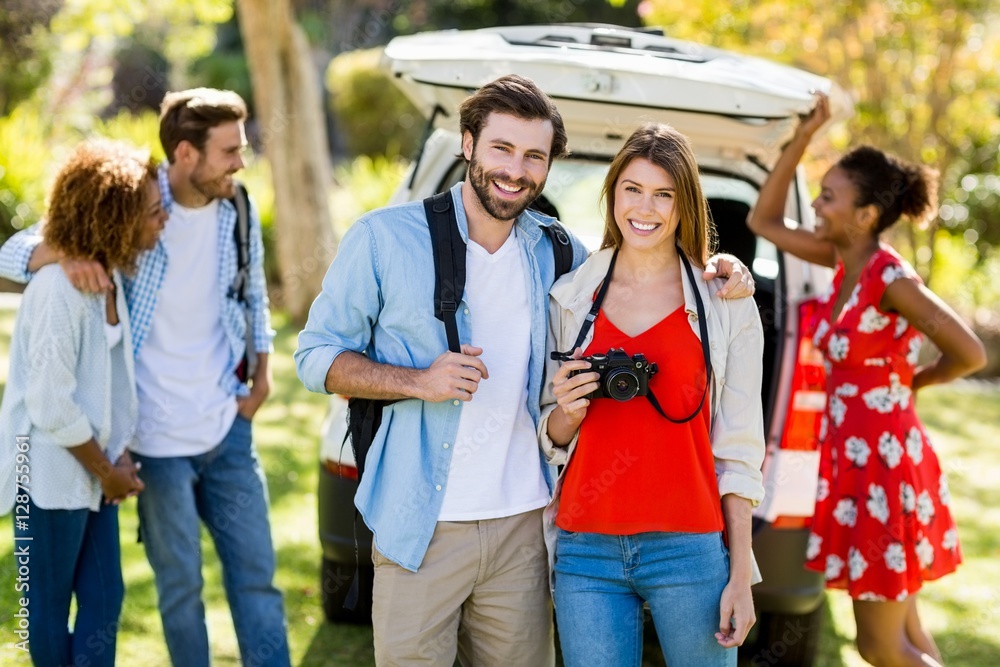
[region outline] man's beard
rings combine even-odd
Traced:
[[[234,182],[229,177],[233,174],[225,173],[213,179],[207,179],[202,176],[205,170],[204,159],[196,166],[189,179],[192,188],[210,200],[231,198],[235,196],[235,189]]]
[[[469,180],[476,194],[484,209],[489,215],[498,220],[505,221],[515,219],[537,198],[544,186],[544,182],[537,184],[525,177],[517,180],[511,179],[501,170],[486,173],[477,159],[473,150],[473,157],[469,165]],[[492,180],[500,181],[505,184],[524,188],[519,199],[510,201],[498,198],[492,191]]]

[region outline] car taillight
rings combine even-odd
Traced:
[[[329,460],[325,460],[324,465],[325,469],[332,475],[342,478],[358,481],[359,477],[357,468],[353,466],[339,464]]]
[[[813,343],[817,312],[819,305],[818,299],[810,299],[800,303],[799,311],[797,352],[785,425],[780,446],[783,450],[814,452],[819,448],[819,438],[821,423],[826,408],[826,380],[822,354]],[[811,525],[811,516],[778,516],[771,523],[773,529],[803,529]]]
[[[820,426],[826,405],[825,374],[822,354],[815,346],[812,339],[815,327],[813,324],[818,306],[817,299],[811,299],[800,304],[799,311],[797,356],[792,381],[788,410],[781,445],[783,449],[812,451],[818,449]]]

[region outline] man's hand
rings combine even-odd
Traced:
[[[719,632],[715,633],[715,637],[720,645],[726,648],[741,646],[756,620],[750,586],[746,584],[741,585],[731,580],[724,589],[720,601],[720,617]]]
[[[90,293],[105,293],[111,291],[113,284],[107,272],[101,264],[93,260],[69,258],[61,258],[59,263],[70,282],[78,291]]]
[[[469,345],[462,345],[462,354],[457,354],[449,351],[442,354],[425,370],[421,372],[421,394],[419,398],[429,402],[439,402],[456,399],[469,402],[478,388],[479,381],[489,377],[487,368],[479,357],[482,353],[483,349]]]
[[[269,394],[270,390],[270,383],[266,375],[259,378],[255,377],[252,383],[249,396],[237,398],[238,413],[250,422],[253,418]]]
[[[717,293],[720,297],[730,299],[749,297],[755,293],[755,284],[749,268],[733,255],[727,254],[717,254],[710,258],[705,267],[703,277],[706,281],[716,278],[729,278],[725,285]]]
[[[269,353],[257,353],[257,367],[254,375],[251,380],[249,396],[237,398],[238,413],[250,422],[269,394],[271,385],[271,376],[269,368]]]

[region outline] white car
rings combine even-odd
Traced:
[[[816,89],[829,94],[835,119],[847,117],[852,109],[846,94],[826,79],[772,62],[667,38],[655,31],[602,26],[540,25],[465,31],[432,32],[394,39],[386,48],[383,63],[397,84],[428,118],[427,135],[409,173],[392,202],[414,201],[445,190],[464,178],[466,165],[459,157],[458,104],[481,84],[511,72],[530,77],[555,100],[567,128],[571,156],[554,162],[538,208],[557,217],[594,249],[599,243],[604,225],[598,196],[610,160],[640,121],[667,121],[691,139],[701,167],[703,187],[718,233],[720,250],[734,254],[752,268],[765,335],[763,398],[768,449],[763,469],[767,499],[755,512],[754,550],[765,580],[754,588],[758,620],[757,642],[747,650],[767,653],[767,664],[811,665],[822,619],[823,581],[802,567],[816,488],[818,422],[825,404],[823,363],[799,328],[815,297],[829,285],[831,272],[782,253],[746,228],[746,218],[767,175],[798,120],[810,107]],[[358,477],[346,432],[346,400],[335,396],[322,434],[319,521],[324,552],[323,581],[324,608],[329,619],[363,621],[370,617],[371,568],[365,556],[360,574],[362,603],[352,612],[341,607],[355,568],[354,495]],[[812,228],[813,216],[801,171],[787,197],[786,215],[790,225]],[[370,534],[359,520],[357,534],[362,556],[370,552]]]

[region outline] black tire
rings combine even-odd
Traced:
[[[749,664],[754,666],[811,667],[815,662],[823,624],[825,607],[821,604],[815,611],[805,614],[761,613],[757,623],[757,639],[748,647],[750,651],[743,657],[749,660]]]
[[[321,596],[324,615],[329,623],[371,624],[372,614],[373,567],[361,566],[358,572],[358,599],[354,610],[343,607],[353,583],[356,569],[354,564],[340,563],[323,558],[321,569]]]

